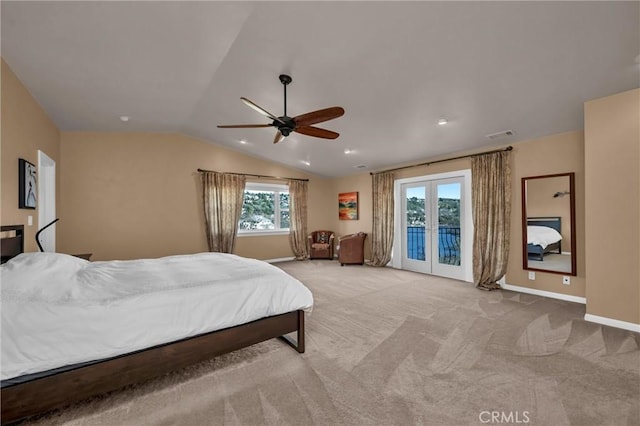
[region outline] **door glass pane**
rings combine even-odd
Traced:
[[[406,188],[406,204],[407,250],[407,258],[415,260],[425,260],[425,225],[426,221],[425,210],[425,187]]]
[[[437,184],[438,211],[438,262],[444,264],[460,266],[460,213],[461,183],[451,183],[449,184]]]

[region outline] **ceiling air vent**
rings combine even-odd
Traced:
[[[508,137],[513,136],[514,132],[511,130],[507,130],[495,133],[486,135],[487,139],[494,140]]]
[[[361,169],[366,168],[367,166],[363,164],[359,164],[361,165],[355,165],[354,168]]]

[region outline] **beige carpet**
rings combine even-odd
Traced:
[[[340,267],[335,261],[284,262],[277,265],[306,284],[313,291],[316,303],[313,313],[307,317],[307,352],[302,356],[279,340],[272,340],[187,369],[56,413],[29,424],[102,425],[313,425],[471,425],[494,424],[569,425],[640,425],[640,335],[583,321],[584,305],[504,291],[485,292],[474,289],[470,284],[403,271],[357,266]]]

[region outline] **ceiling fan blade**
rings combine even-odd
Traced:
[[[241,99],[245,104],[253,109],[259,113],[267,117],[272,119],[272,120],[280,122],[282,124],[287,124],[279,118],[275,116],[261,107],[254,103],[248,99],[243,97],[241,97]]]
[[[326,121],[340,117],[345,113],[344,109],[338,106],[315,111],[297,116],[293,119],[297,126],[307,126],[318,123]]]
[[[240,125],[219,125],[216,127],[221,128],[258,128],[269,127],[273,127],[273,125],[271,124],[242,124]]]
[[[310,136],[328,139],[336,139],[339,135],[339,133],[324,129],[316,127],[310,126],[304,126],[300,127],[296,127],[293,131]]]
[[[273,143],[276,144],[280,142],[285,139],[285,136],[279,131],[278,131],[275,136]]]

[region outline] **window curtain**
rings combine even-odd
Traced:
[[[386,266],[391,259],[394,234],[394,175],[390,172],[372,174],[373,216],[371,266]]]
[[[238,222],[241,214],[244,195],[246,176],[208,171],[201,174],[206,232],[209,252],[233,253],[238,227]]]
[[[492,290],[501,288],[497,282],[504,276],[507,267],[510,239],[511,187],[511,177],[510,154],[509,150],[490,154],[474,156],[471,161],[472,179],[472,198],[474,231],[473,254],[473,269],[474,281],[478,289]]]
[[[308,182],[296,180],[289,180],[289,205],[290,221],[289,244],[295,256],[296,260],[303,260],[308,257],[307,236],[307,210]]]

